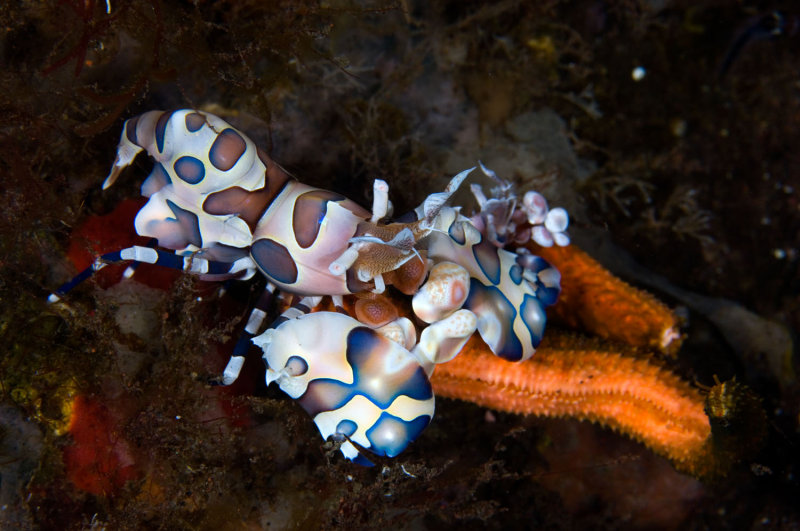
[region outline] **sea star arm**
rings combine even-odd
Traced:
[[[558,302],[547,311],[550,316],[571,327],[603,338],[622,342],[629,345],[653,348],[668,354],[676,353],[681,343],[677,317],[670,308],[650,294],[634,287],[616,277],[586,253],[573,245],[565,247],[542,247],[530,242],[527,248],[534,254],[540,256],[555,266],[561,274],[561,292]]]
[[[609,427],[643,443],[654,452],[669,459],[677,469],[699,477],[710,477],[725,473],[741,452],[753,448],[748,442],[730,442],[758,437],[757,430],[750,434],[747,427],[740,433],[732,435],[725,430],[732,422],[736,423],[734,408],[727,410],[725,421],[715,422],[714,431],[705,410],[706,400],[702,393],[671,372],[646,359],[634,355],[624,347],[611,349],[606,343],[567,335],[551,330],[533,358],[522,363],[510,363],[493,355],[477,336],[473,337],[458,356],[451,362],[438,366],[431,380],[437,396],[461,399],[501,411],[547,417],[566,417],[590,421]],[[730,398],[731,403],[750,404],[757,400],[741,385]],[[710,390],[711,394],[726,391],[717,387],[731,384],[719,384]],[[723,439],[728,442],[723,450],[718,443]],[[759,408],[748,405],[743,409],[754,410]]]

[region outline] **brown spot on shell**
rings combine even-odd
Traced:
[[[340,201],[346,198],[342,196],[325,190],[313,190],[300,195],[296,200],[294,205],[292,221],[292,226],[298,245],[303,248],[308,248],[314,243],[318,235],[320,227],[327,211],[327,205],[328,201]]]
[[[238,215],[247,223],[251,231],[254,231],[257,224],[274,199],[283,189],[286,184],[291,178],[281,167],[273,162],[262,150],[258,149],[258,157],[266,165],[265,187],[251,192],[239,187],[232,187],[209,195],[203,205],[203,210],[209,214],[218,215]]]
[[[127,139],[134,144],[139,145],[138,141],[138,137],[136,129],[141,115],[129,119],[126,123],[125,127]]]
[[[186,115],[185,120],[186,127],[189,132],[197,132],[206,122],[206,117],[199,113],[194,112]]]
[[[267,238],[255,240],[251,248],[251,255],[261,271],[271,279],[280,283],[289,285],[295,283],[298,277],[298,271],[296,263],[287,248],[274,240]]]
[[[209,159],[213,166],[222,171],[228,171],[235,165],[245,151],[247,146],[245,141],[241,135],[231,127],[220,132],[209,150]]]

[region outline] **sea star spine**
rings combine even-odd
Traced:
[[[546,248],[532,243],[528,245],[532,253],[540,256],[552,263],[561,273],[561,292],[558,303],[549,309],[548,313],[558,321],[571,327],[589,332],[603,338],[622,342],[634,346],[655,348],[670,355],[678,351],[681,341],[677,318],[670,308],[648,293],[638,289],[615,277],[595,260],[574,245],[563,247],[554,246]]]
[[[602,347],[598,342],[550,332],[534,357],[523,363],[511,363],[493,356],[478,337],[473,337],[458,356],[451,362],[438,366],[431,380],[437,396],[467,400],[486,407],[509,412],[549,417],[567,417],[596,422],[625,434],[671,460],[678,469],[697,475],[705,475],[715,468],[709,457],[711,445],[711,426],[704,410],[704,398],[700,392],[674,374],[645,359],[620,354]]]

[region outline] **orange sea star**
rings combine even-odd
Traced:
[[[668,354],[676,353],[681,343],[677,317],[666,305],[647,292],[637,289],[616,277],[586,253],[575,246],[545,248],[531,243],[528,249],[555,265],[561,274],[561,292],[558,303],[551,308],[549,314],[568,326],[603,338],[622,342],[635,347],[650,347]]]
[[[478,337],[473,337],[459,355],[450,362],[437,367],[432,379],[437,396],[463,399],[486,407],[509,412],[551,417],[567,417],[597,422],[626,434],[673,461],[677,468],[693,472],[698,471],[698,462],[706,458],[706,445],[711,433],[709,420],[704,411],[704,399],[700,392],[672,373],[644,359],[623,355],[598,343],[548,330],[548,336],[533,358],[525,362],[513,364],[492,355]]]
[[[764,432],[764,417],[756,397],[743,386],[729,383],[717,385],[710,389],[708,399],[697,389],[633,347],[650,347],[666,353],[675,353],[680,343],[676,318],[669,308],[652,296],[629,285],[612,275],[597,262],[574,246],[565,248],[531,249],[552,262],[562,272],[562,292],[560,301],[554,307],[557,320],[594,333],[602,338],[626,342],[618,343],[581,337],[550,329],[533,358],[522,363],[510,363],[493,355],[479,337],[474,336],[455,359],[436,368],[432,380],[436,395],[466,400],[487,407],[508,412],[549,417],[568,417],[595,422],[612,428],[641,442],[653,451],[670,459],[677,469],[702,477],[724,473],[741,454],[752,450]],[[731,426],[738,423],[742,429],[731,433]]]

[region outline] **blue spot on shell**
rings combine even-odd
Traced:
[[[518,255],[516,259],[517,264],[535,274],[536,279],[532,284],[537,297],[543,306],[548,306],[555,303],[561,291],[560,284],[560,273],[548,262],[539,256],[531,255]]]
[[[521,283],[523,276],[523,270],[521,266],[515,263],[509,270],[509,276],[514,283],[518,285]]]
[[[336,428],[336,434],[347,436],[352,436],[355,432],[357,428],[357,424],[351,420],[346,419],[339,422]]]
[[[451,224],[448,230],[449,235],[454,241],[460,245],[464,245],[466,239],[463,224],[457,222]]]
[[[549,286],[541,281],[542,276],[543,276],[551,270],[545,270],[539,273],[540,280],[537,284],[537,289],[536,293],[538,298],[543,305],[548,306],[554,304],[557,300],[561,290],[559,281]],[[552,271],[554,274],[553,276],[561,279],[559,274],[553,267]]]
[[[511,361],[519,361],[523,355],[523,347],[512,326],[517,315],[515,307],[501,291],[496,286],[486,286],[473,277],[470,283],[470,291],[463,307],[475,313],[478,318],[478,330],[482,338],[496,355]]]
[[[299,376],[305,374],[308,370],[308,363],[302,357],[296,356],[290,356],[287,360],[285,367],[292,376]]]
[[[537,273],[552,266],[548,262],[540,257],[535,255],[527,255],[525,258],[525,267],[530,270]]]
[[[431,419],[428,415],[422,415],[410,421],[405,421],[384,411],[374,424],[366,433],[367,438],[371,444],[370,450],[379,455],[394,457],[401,453],[411,441],[415,440],[429,423]]]
[[[500,257],[498,255],[498,249],[494,245],[487,241],[483,241],[473,246],[473,254],[476,261],[484,274],[491,283],[496,285],[500,283],[501,277]]]
[[[175,161],[174,166],[174,170],[178,177],[189,184],[197,184],[202,181],[205,176],[205,168],[202,162],[197,158],[189,156],[184,156]]]
[[[542,339],[544,332],[546,321],[546,316],[541,301],[532,295],[526,294],[520,308],[520,317],[531,335],[531,343],[534,348],[538,346]]]

